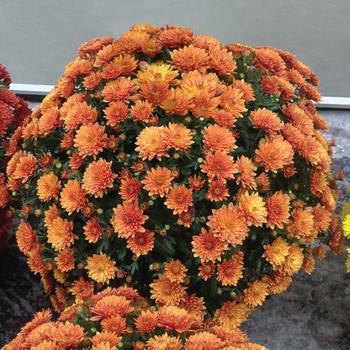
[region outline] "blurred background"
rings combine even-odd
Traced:
[[[54,84],[62,72],[66,63],[74,57],[77,47],[83,42],[94,37],[109,35],[118,36],[135,23],[151,23],[157,25],[173,24],[191,27],[198,33],[211,35],[223,42],[241,42],[252,46],[269,45],[292,51],[304,62],[312,67],[321,79],[321,93],[326,96],[350,97],[350,50],[349,39],[350,7],[349,0],[299,0],[289,1],[267,0],[142,0],[59,0],[0,0],[0,60],[11,72],[14,83],[29,84]]]

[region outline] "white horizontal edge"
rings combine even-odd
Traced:
[[[42,96],[46,95],[53,89],[54,85],[46,85],[24,84],[18,84],[14,83],[10,85],[10,89],[14,92],[18,94],[25,95],[35,95]],[[317,108],[323,108],[344,109],[350,109],[350,97],[341,97],[323,96],[321,101],[315,104]]]

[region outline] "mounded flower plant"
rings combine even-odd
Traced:
[[[191,29],[168,26],[160,28],[150,25],[136,25],[117,39],[106,37],[92,40],[79,47],[77,58],[68,64],[62,77],[22,129],[18,147],[7,166],[8,185],[20,219],[16,239],[32,271],[41,275],[45,288],[56,308],[61,310],[73,302],[77,284],[91,284],[95,294],[105,287],[133,286],[142,297],[152,299],[157,307],[171,306],[178,307],[193,294],[202,301],[209,315],[232,326],[240,324],[270,294],[283,292],[291,282],[292,276],[302,268],[308,273],[313,272],[315,256],[323,260],[327,243],[336,251],[340,244],[341,227],[334,213],[337,198],[335,182],[330,172],[331,148],[321,132],[329,128],[312,103],[320,99],[317,76],[291,53],[269,47],[252,48],[241,44],[224,45],[212,37],[193,34]]]

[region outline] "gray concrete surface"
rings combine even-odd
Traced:
[[[96,1],[91,0],[0,0],[0,62],[8,66],[15,83],[54,84],[62,72],[65,64],[74,57],[76,50],[80,43],[94,37],[108,35],[118,36],[134,23],[152,23],[157,25],[174,24],[191,27],[198,33],[213,35],[223,42],[241,42],[251,45],[271,45],[295,52],[299,58],[312,67],[321,77],[321,92],[327,96],[350,96],[350,66],[348,62],[350,54],[349,36],[350,6],[349,0],[299,0],[289,1],[267,0],[103,0]]]

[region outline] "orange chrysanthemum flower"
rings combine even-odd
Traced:
[[[114,214],[112,218],[112,224],[116,233],[117,233],[119,237],[125,238],[129,238],[134,234],[138,232],[145,232],[143,225],[149,217],[147,215],[143,215],[143,211],[136,204],[130,203],[126,203],[119,205],[113,210]]]
[[[186,341],[186,345],[185,346],[186,350],[208,349],[213,350],[217,350],[221,349],[224,345],[224,343],[215,335],[211,333],[204,331],[202,331],[189,336]]]
[[[243,253],[239,252],[232,255],[230,259],[225,259],[222,263],[218,265],[217,276],[218,281],[224,286],[229,286],[227,285],[233,286],[237,285],[238,281],[243,277]]]
[[[131,109],[131,115],[136,119],[140,121],[146,122],[146,123],[150,121],[151,116],[154,109],[153,105],[147,101],[137,101],[133,107]]]
[[[104,111],[104,117],[105,117],[107,121],[107,125],[113,126],[112,127],[117,125],[123,121],[128,117],[128,113],[129,109],[127,104],[121,101],[116,101],[118,102],[113,102],[109,104],[109,105]]]
[[[39,131],[40,135],[42,135],[46,136],[60,124],[60,120],[59,111],[57,107],[52,107],[44,112],[41,116],[39,120],[39,125],[38,123]]]
[[[259,305],[262,305],[268,294],[268,285],[265,283],[261,281],[256,281],[251,284],[245,289],[244,294],[244,302],[253,308]]]
[[[59,347],[63,348],[76,347],[82,343],[84,336],[84,329],[79,325],[75,325],[69,322],[64,322],[66,323],[58,324],[55,328],[53,340],[58,343]]]
[[[158,326],[164,328],[168,330],[174,330],[179,333],[182,333],[190,330],[194,322],[194,316],[188,313],[188,311],[182,308],[175,306],[170,305],[168,306],[163,306],[159,309],[158,314]]]
[[[108,162],[103,159],[99,159],[99,160],[91,162],[85,171],[83,178],[82,188],[89,194],[96,198],[101,197],[106,193],[107,189],[113,187],[114,180],[116,177],[112,170],[112,163]]]
[[[236,327],[246,320],[249,315],[251,311],[250,307],[246,304],[242,302],[230,301],[224,303],[222,307],[215,312],[215,319],[222,325],[226,326],[230,328]]]
[[[205,281],[207,281],[213,274],[215,270],[215,266],[213,262],[205,262],[199,266],[199,271],[198,275]]]
[[[158,304],[163,305],[177,305],[184,296],[185,294],[185,290],[180,284],[172,282],[165,277],[161,277],[150,284],[151,290],[151,298],[155,300]]]
[[[107,255],[101,252],[102,253],[91,255],[87,260],[85,268],[88,272],[88,276],[93,280],[97,282],[103,283],[107,283],[116,276],[117,269],[115,266],[115,262],[110,259]]]
[[[218,151],[214,153],[209,153],[201,167],[202,172],[206,174],[211,179],[215,178],[222,179],[228,179],[233,178],[237,170],[234,165],[233,158],[229,155],[222,151]]]
[[[151,168],[147,173],[142,183],[144,184],[144,188],[148,191],[151,196],[155,196],[158,195],[162,198],[169,191],[171,187],[171,183],[174,178],[170,169],[163,167],[159,167],[155,168]]]
[[[75,280],[72,284],[72,286],[70,289],[71,293],[75,296],[77,300],[87,300],[92,298],[94,288],[93,287],[93,283],[94,282],[85,280],[83,277],[80,277],[79,280]]]
[[[277,132],[282,129],[283,124],[281,120],[278,116],[277,113],[271,111],[265,108],[260,108],[256,110],[252,112],[251,111],[250,117],[253,127],[261,129],[265,131],[266,133],[271,134],[275,132]]]
[[[187,269],[179,260],[171,260],[170,262],[166,263],[164,276],[170,280],[172,282],[179,283],[183,283],[184,280],[186,275]]]
[[[167,195],[165,203],[168,209],[173,210],[174,215],[175,214],[180,214],[184,212],[187,212],[190,206],[192,205],[193,201],[192,194],[192,190],[185,187],[187,186],[183,185],[178,185],[171,188]]]
[[[290,203],[290,199],[288,195],[280,191],[277,191],[272,195],[266,198],[265,202],[267,211],[267,226],[273,229],[276,227],[281,228],[288,222],[289,218]]]
[[[44,201],[48,201],[52,199],[53,198],[57,198],[58,192],[60,188],[60,182],[58,178],[54,173],[50,172],[50,173],[42,175],[38,180],[37,185],[37,193],[40,200]]]
[[[313,208],[312,209],[312,213],[315,219],[316,219],[314,223],[316,228],[318,232],[324,232],[328,230],[330,226],[331,222],[331,216],[330,212],[324,207],[319,205]]]
[[[102,74],[99,72],[92,72],[91,74],[85,77],[83,84],[83,86],[87,89],[93,90],[93,89],[97,88],[100,83],[102,79]]]
[[[166,127],[145,127],[140,133],[137,138],[136,143],[137,146],[135,150],[139,153],[140,157],[144,160],[151,160],[155,158],[159,160],[163,157],[168,155],[167,152],[169,146],[166,144],[163,136],[166,130]]]
[[[275,73],[285,69],[285,64],[283,60],[280,56],[275,50],[268,48],[260,48],[255,51],[256,65],[259,69],[266,70],[272,73]]]
[[[245,220],[248,226],[252,225],[258,227],[262,226],[262,224],[266,223],[267,212],[264,200],[256,192],[251,194],[247,193],[243,194],[239,199],[239,203],[238,205],[239,211]]]
[[[293,163],[293,159],[294,153],[293,149],[290,143],[284,140],[282,136],[274,136],[276,137],[262,139],[259,144],[259,147],[256,151],[256,160],[258,164],[262,164],[266,171],[276,172],[285,166]]]
[[[103,331],[111,332],[119,337],[127,332],[127,327],[126,320],[119,315],[115,315],[110,317],[106,318],[101,321],[101,326]]]
[[[235,142],[236,142],[235,138],[231,132],[226,128],[215,124],[207,127],[203,130],[203,143],[206,151],[213,151],[211,152],[219,151],[228,152],[232,151],[237,148]]]
[[[304,255],[302,249],[296,245],[294,244],[289,247],[289,251],[287,256],[284,262],[283,266],[280,267],[280,271],[284,274],[291,276],[299,272],[303,264],[304,259]]]
[[[242,113],[247,111],[247,110],[245,106],[245,101],[243,97],[243,94],[241,90],[232,86],[225,86],[224,91],[221,96],[221,105],[224,109],[226,111],[230,113],[235,117],[239,117],[243,114]]]
[[[38,246],[38,242],[35,231],[33,229],[30,224],[25,221],[22,219],[19,224],[16,232],[16,236],[17,244],[20,250],[23,254],[28,255],[32,251]]]
[[[210,67],[222,75],[228,75],[232,73],[236,70],[237,67],[235,61],[233,60],[233,56],[231,52],[230,52],[225,49],[221,49],[218,45],[210,50],[209,57],[209,63]]]
[[[244,156],[240,156],[236,161],[235,164],[238,174],[236,179],[236,183],[244,188],[249,189],[256,189],[257,185],[256,181],[255,180],[256,172],[256,167],[250,158]]]
[[[290,222],[287,226],[287,230],[288,234],[291,238],[296,238],[305,240],[306,242],[311,240],[312,241],[314,240],[317,234],[314,224],[314,217],[311,210],[305,209],[306,210],[300,209],[296,209],[291,213]]]
[[[102,92],[102,96],[103,96],[105,101],[108,102],[120,101],[124,101],[129,99],[131,94],[135,92],[137,88],[135,84],[130,78],[121,77],[119,78],[111,81],[106,84]]]
[[[60,251],[55,260],[57,265],[57,268],[62,272],[66,272],[72,270],[74,267],[74,257],[73,250],[69,248],[63,249],[65,250]]]
[[[31,154],[25,154],[19,158],[12,176],[13,176],[14,179],[19,180],[23,183],[27,181],[34,173],[36,169],[36,158]]]
[[[183,116],[187,114],[190,107],[190,98],[186,95],[185,95],[181,89],[177,89],[171,88],[169,91],[167,98],[163,101],[161,102],[160,106],[169,114],[173,114]]]
[[[136,201],[138,197],[141,186],[141,183],[137,180],[136,179],[127,177],[128,178],[123,178],[121,181],[120,189],[119,193],[121,197],[124,201]]]
[[[60,111],[62,115],[60,115],[63,120],[66,130],[71,130],[76,129],[79,125],[93,123],[97,120],[98,114],[97,110],[93,107],[88,105],[85,101],[81,101],[73,103],[69,103],[67,100],[66,104],[66,108],[62,107]]]
[[[191,71],[199,69],[208,65],[209,57],[205,50],[200,48],[194,47],[192,44],[181,49],[171,51],[172,64],[176,66],[179,70],[184,71]]]
[[[221,180],[214,180],[210,182],[208,190],[207,197],[210,201],[222,201],[226,199],[229,195],[227,186],[225,181]]]
[[[67,220],[57,217],[48,225],[47,230],[47,240],[57,252],[72,245],[75,238],[73,232],[73,227],[72,223]]]
[[[179,337],[170,336],[166,333],[162,335],[156,335],[148,340],[147,343],[147,348],[151,350],[166,349],[176,350],[180,350],[183,348],[182,343]]]
[[[187,152],[191,146],[194,142],[192,138],[192,132],[182,124],[174,123],[169,123],[168,126],[161,135],[164,139],[164,144],[167,144],[169,148],[173,148],[178,151],[183,152]]]
[[[192,243],[194,256],[200,258],[202,262],[221,260],[221,254],[226,250],[227,244],[225,243],[217,237],[216,237],[211,233],[203,229],[198,236],[193,236],[193,240]]]
[[[124,296],[115,295],[111,294],[112,295],[106,295],[101,297],[101,299],[97,300],[95,304],[92,306],[91,311],[94,316],[90,320],[96,321],[108,318],[112,316],[117,315],[123,316],[133,311],[133,307],[129,304],[132,303]]]
[[[61,193],[60,199],[60,203],[63,209],[70,215],[75,211],[82,211],[86,204],[86,192],[82,189],[78,180],[69,180],[63,189]]]
[[[145,311],[142,311],[140,315],[139,314],[135,320],[135,322],[136,330],[141,333],[149,333],[154,331],[157,326],[158,322],[158,315],[156,312],[152,312],[148,310]]]
[[[251,84],[242,80],[235,80],[237,79],[233,80],[232,85],[235,88],[240,90],[243,94],[243,99],[248,102],[256,100],[255,99],[255,95],[254,90]]]
[[[234,245],[241,244],[246,237],[248,233],[248,228],[243,217],[239,212],[238,208],[231,203],[228,205],[224,205],[220,208],[213,211],[211,216],[209,216],[209,220],[207,224],[215,236],[224,242]]]
[[[272,265],[274,270],[278,269],[285,261],[287,256],[289,252],[289,244],[282,239],[281,237],[277,237],[271,244],[263,246],[265,251],[263,255],[268,262]]]
[[[97,218],[92,218],[87,221],[87,222],[83,228],[85,239],[90,243],[96,243],[103,234],[103,230]]]
[[[92,156],[96,157],[99,153],[103,151],[107,144],[107,136],[105,133],[105,127],[97,123],[94,124],[84,125],[77,130],[76,135],[74,141],[74,145],[77,149],[79,154],[83,157]]]
[[[146,230],[142,232],[137,232],[130,237],[129,237],[127,242],[127,246],[136,256],[145,255],[150,252],[153,248],[154,244],[154,235],[151,231],[147,230]]]

